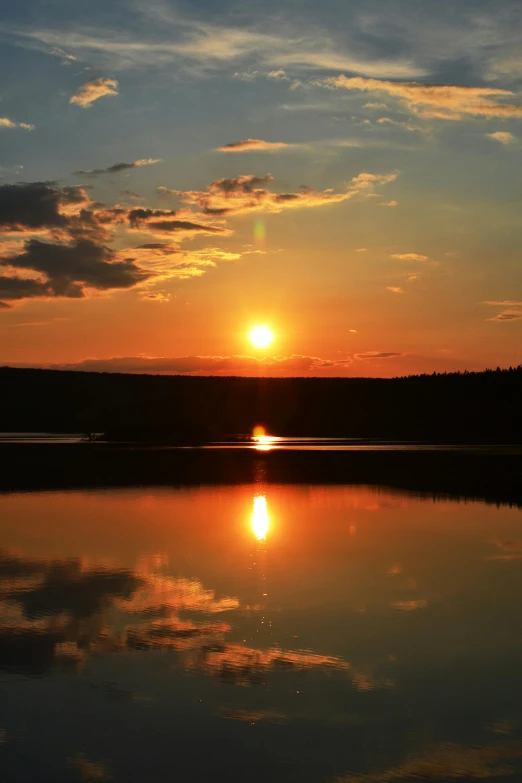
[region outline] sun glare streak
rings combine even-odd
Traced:
[[[269,347],[272,343],[274,339],[274,333],[267,325],[255,325],[250,331],[248,337],[251,344],[258,349],[263,349]]]
[[[259,425],[253,429],[252,439],[254,443],[254,448],[259,451],[268,451],[272,449],[276,444],[276,438],[267,434],[265,428]]]
[[[254,535],[258,541],[262,541],[266,538],[270,524],[269,515],[267,507],[267,502],[265,496],[260,495],[253,498],[253,507],[251,519],[251,525]]]

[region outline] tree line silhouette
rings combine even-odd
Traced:
[[[437,373],[386,379],[364,378],[264,378],[136,375],[10,368],[0,368],[1,405],[0,410],[0,432],[51,432],[104,433],[108,440],[197,443],[246,435],[259,423],[274,435],[305,437],[331,437],[418,441],[437,443],[522,443],[522,370],[521,366],[478,372]]]

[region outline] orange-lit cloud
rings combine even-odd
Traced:
[[[8,128],[12,129],[19,128],[24,130],[31,131],[35,129],[35,126],[31,124],[21,122],[17,122],[13,121],[6,117],[0,117],[0,128]]]
[[[93,102],[105,96],[114,96],[118,95],[118,82],[114,79],[106,77],[98,77],[87,81],[76,94],[71,97],[69,102],[84,108],[89,108]]]
[[[505,131],[497,131],[485,135],[487,135],[490,138],[501,143],[501,144],[506,145],[514,143],[517,139],[512,133]]]
[[[212,182],[206,191],[176,191],[160,188],[162,196],[175,196],[188,205],[176,210],[120,205],[107,206],[90,198],[90,188],[82,185],[59,187],[52,183],[28,183],[0,186],[0,238],[19,237],[26,240],[25,245],[13,247],[10,241],[0,246],[0,300],[13,301],[35,298],[83,298],[91,290],[106,291],[129,288],[171,278],[181,279],[199,276],[218,262],[238,260],[241,256],[254,251],[249,247],[238,253],[218,248],[206,248],[188,251],[178,244],[198,236],[230,236],[233,232],[227,225],[227,218],[254,211],[280,212],[288,208],[311,207],[341,203],[356,196],[372,196],[375,186],[393,182],[397,172],[382,175],[364,172],[352,178],[344,190],[315,190],[304,186],[294,193],[277,193],[267,187],[275,179],[270,175],[259,176],[247,175]],[[333,366],[313,357],[287,357],[273,362],[275,368],[289,362],[293,365]],[[118,229],[118,238],[128,242],[133,234],[149,235],[150,240],[134,247],[115,250],[107,246],[117,238]],[[103,170],[94,170],[89,173],[116,172],[157,163],[157,159],[143,159],[128,163],[120,163]],[[149,294],[147,298],[165,301]]]
[[[249,138],[244,140],[227,144],[216,149],[221,152],[233,152],[256,151],[266,151],[271,152],[291,148],[293,145],[281,142],[271,142],[258,139],[253,139]]]
[[[376,185],[384,185],[396,180],[397,172],[381,175],[369,173],[362,173],[351,179],[344,191],[337,192],[332,189],[319,191],[303,186],[295,193],[277,193],[267,188],[274,180],[274,176],[267,174],[262,176],[246,175],[216,180],[209,184],[206,191],[177,191],[162,187],[158,189],[162,195],[177,197],[187,204],[197,206],[203,214],[225,217],[256,211],[279,213],[286,209],[313,207],[341,203],[358,195],[371,192]]]
[[[495,306],[516,307],[522,307],[522,301],[508,300],[496,300],[498,301],[492,300],[494,301],[485,301],[483,304]]]
[[[437,118],[451,120],[460,120],[466,117],[485,117],[522,118],[522,105],[502,102],[506,99],[512,99],[516,96],[513,91],[492,87],[479,87],[455,85],[437,85],[414,82],[397,82],[372,78],[350,77],[340,75],[319,80],[314,83],[331,89],[341,89],[388,94],[397,98],[413,113],[425,118]]]
[[[394,602],[390,605],[393,609],[401,611],[413,611],[426,608],[428,606],[428,602],[425,600],[409,600],[407,601],[402,601]]]
[[[210,614],[215,614],[238,609],[240,604],[236,597],[226,597],[217,599],[213,590],[205,589],[199,580],[173,577],[159,573],[148,567],[136,569],[135,574],[141,580],[142,584],[130,597],[114,601],[115,605],[124,612],[145,614],[159,616],[190,610]]]
[[[415,261],[424,262],[429,260],[428,256],[416,253],[398,253],[391,256],[393,259],[407,261]]]
[[[506,310],[493,317],[486,320],[492,321],[503,322],[509,322],[516,321],[522,319],[522,310],[518,311]]]

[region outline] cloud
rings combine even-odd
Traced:
[[[5,258],[0,264],[0,273],[5,265],[11,269],[24,271],[29,270],[40,275],[38,279],[4,276],[0,278],[0,298],[10,300],[40,297],[54,297],[81,298],[85,296],[85,289],[90,288],[100,291],[116,289],[128,289],[149,278],[150,274],[136,266],[132,261],[114,261],[114,252],[89,240],[82,240],[68,245],[43,242],[33,239],[27,242],[23,253]]]
[[[104,77],[98,77],[87,81],[76,94],[71,97],[69,102],[84,108],[89,108],[93,102],[105,96],[114,96],[118,95],[118,82],[112,78]]]
[[[424,129],[420,127],[412,125],[409,123],[402,121],[398,121],[388,117],[382,117],[376,120],[377,124],[384,125],[389,125],[400,128],[404,129],[410,132],[418,132],[423,133]]]
[[[147,19],[141,21],[139,34],[118,28],[24,29],[11,30],[14,40],[21,45],[32,47],[64,47],[85,59],[96,58],[97,62],[114,69],[169,67],[173,63],[184,68],[193,76],[200,76],[232,64],[238,68],[242,62],[254,73],[260,69],[275,79],[281,79],[285,68],[291,67],[292,71],[303,72],[314,70],[339,72],[344,70],[373,77],[398,78],[416,78],[424,75],[426,71],[423,67],[416,65],[407,57],[376,57],[371,53],[359,57],[346,51],[328,33],[316,30],[296,29],[295,17],[283,30],[265,32],[254,28],[220,25],[181,15],[180,10],[157,5],[141,8],[141,13]]]
[[[206,191],[177,191],[162,187],[158,189],[162,195],[180,198],[183,203],[197,206],[204,215],[212,215],[218,217],[226,217],[256,211],[279,213],[286,209],[310,207],[341,203],[361,194],[366,195],[378,184],[384,185],[395,180],[397,176],[397,171],[383,175],[362,173],[353,178],[344,189],[337,192],[333,189],[318,191],[303,185],[297,192],[279,193],[269,190],[267,186],[274,182],[274,178],[270,173],[263,176],[245,175],[217,180],[209,184]]]
[[[383,202],[379,204],[379,206],[390,207],[394,207],[398,206],[398,202],[396,200],[392,200],[388,202]]]
[[[115,164],[104,169],[94,169],[80,170],[73,172],[74,175],[81,176],[95,176],[106,173],[118,173],[136,168],[153,165],[162,162],[161,159],[150,159],[140,159],[129,163],[123,162]]]
[[[510,144],[516,141],[517,139],[513,134],[509,132],[498,131],[493,133],[485,134],[490,138],[501,143],[501,144],[506,145]]]
[[[387,290],[393,293],[400,294],[404,293],[404,292],[403,288],[399,287],[395,287],[389,286],[388,285]]]
[[[175,196],[187,205],[175,210],[116,204],[109,206],[92,199],[89,188],[84,185],[58,187],[53,181],[0,186],[0,298],[7,302],[33,298],[82,298],[97,291],[108,291],[138,287],[150,289],[141,297],[165,302],[166,296],[149,291],[155,283],[170,279],[185,279],[201,275],[221,262],[234,261],[253,251],[250,247],[238,253],[215,247],[186,250],[179,244],[199,236],[229,237],[233,232],[227,225],[227,218],[255,211],[278,213],[290,208],[311,207],[340,203],[355,197],[371,195],[376,185],[383,185],[393,181],[398,173],[378,174],[362,172],[340,189],[317,190],[303,186],[295,192],[278,193],[268,187],[275,179],[269,174],[263,176],[245,175],[213,181],[205,191],[176,191],[159,187],[158,192],[165,197]],[[310,357],[291,358],[270,363],[275,369],[296,366],[301,362],[305,368],[335,365],[311,363]],[[113,172],[154,164],[156,160],[145,159],[127,163],[120,163],[103,170]],[[134,247],[128,246],[136,233],[149,235],[150,239]],[[119,243],[118,250],[109,247],[117,238]]]
[[[519,78],[522,74],[522,53],[519,46],[517,51],[507,56],[502,56],[493,60],[490,64],[490,71],[488,75],[491,78],[496,79],[500,77]]]
[[[296,145],[293,145],[281,142],[271,142],[258,139],[253,139],[249,138],[241,141],[231,143],[217,148],[217,151],[224,152],[264,151],[272,152],[273,151],[279,151],[283,149],[288,149]]]
[[[140,201],[144,199],[144,197],[130,190],[124,190],[120,192],[129,199],[130,199],[134,201]]]
[[[429,257],[425,255],[414,253],[401,253],[399,254],[394,254],[390,257],[397,260],[409,261],[413,261],[424,262],[429,260]]]
[[[390,608],[401,611],[407,611],[407,612],[425,608],[428,606],[428,602],[425,600],[410,600],[406,601],[402,601],[394,602],[390,604]]]
[[[369,92],[385,93],[397,98],[412,112],[420,117],[456,120],[473,117],[483,117],[522,118],[522,105],[499,102],[516,96],[512,91],[493,87],[474,87],[470,86],[425,84],[414,82],[397,82],[368,78],[340,75],[315,81],[316,85],[334,89],[342,89]]]
[[[341,366],[350,366],[352,359],[332,360],[300,355],[267,357],[262,358],[240,355],[235,356],[196,356],[174,357],[117,357],[106,359],[88,359],[75,363],[51,365],[52,368],[101,372],[186,374],[230,374],[248,371],[283,372],[301,372]]]
[[[365,104],[364,104],[363,108],[376,109],[374,110],[381,109],[386,109],[388,108],[386,104],[381,102],[369,102]]]
[[[486,305],[507,308],[493,317],[487,319],[485,320],[496,322],[510,322],[520,320],[522,319],[522,301],[510,300],[502,300],[498,301],[486,301],[482,303]]]
[[[385,359],[403,356],[403,354],[399,352],[366,352],[368,353],[355,354],[354,358],[358,360],[364,360]]]
[[[498,301],[487,301],[483,302],[483,304],[495,306],[518,307],[522,307],[522,301],[504,300]]]
[[[363,253],[367,252],[367,248],[363,247],[361,248],[357,248],[356,247],[355,252],[359,253]]]
[[[266,684],[268,677],[314,670],[330,676],[337,674],[344,679],[349,678],[359,691],[391,686],[387,678],[375,678],[366,672],[355,669],[343,658],[311,651],[286,649],[276,645],[262,648],[229,641],[226,637],[232,630],[231,623],[222,621],[232,612],[235,620],[238,612],[261,613],[264,607],[243,605],[238,597],[217,595],[198,580],[175,577],[160,572],[169,564],[163,556],[141,559],[132,570],[81,560],[31,559],[4,551],[0,555],[0,605],[8,610],[8,618],[0,621],[0,665],[3,669],[37,675],[58,666],[78,666],[98,652],[106,651],[112,654],[154,650],[177,651],[172,663],[184,671],[198,671],[207,676],[238,685]],[[76,756],[71,762],[85,779],[103,779],[105,767],[86,760],[84,756]],[[133,699],[138,695],[110,684],[101,686],[109,697]],[[180,612],[199,613],[199,619],[180,618]]]
[[[171,300],[172,296],[171,294],[165,291],[142,291],[140,295],[141,299],[154,302],[165,303]]]
[[[71,186],[60,188],[51,183],[36,182],[12,185],[8,184],[0,186],[0,232],[5,233],[35,232],[51,230],[65,229],[69,223],[69,218],[66,213],[72,208],[78,210],[91,202],[86,189],[81,186]]]
[[[72,63],[77,61],[76,57],[66,52],[58,47],[54,47],[49,53],[52,57],[53,56],[60,58],[62,65],[66,66],[70,66]]]
[[[137,231],[161,235],[181,234],[186,236],[198,233],[205,235],[217,234],[228,235],[231,231],[220,225],[197,222],[189,218],[194,216],[192,212],[184,211],[163,210],[143,208],[135,208],[128,212],[128,221],[131,228]]]
[[[507,310],[502,312],[491,318],[487,319],[489,321],[505,322],[509,322],[518,320],[522,320],[522,311],[515,311]]]
[[[507,740],[502,742],[471,747],[448,742],[435,743],[425,746],[418,755],[412,755],[399,765],[385,770],[362,774],[350,774],[336,777],[336,783],[411,783],[421,780],[440,781],[474,781],[492,779],[496,781],[502,778],[516,777],[514,762],[522,759],[522,742],[514,740]]]
[[[28,183],[26,184],[0,186],[0,236],[44,234],[53,239],[90,239],[98,241],[111,241],[116,226],[123,226],[128,230],[163,235],[175,235],[180,238],[193,236],[197,234],[216,234],[227,235],[231,232],[219,221],[210,221],[208,216],[197,216],[190,210],[161,210],[145,208],[116,206],[108,207],[91,199],[85,186],[68,186],[60,188],[52,183]]]
[[[6,117],[0,117],[0,128],[7,128],[12,129],[19,128],[24,130],[31,131],[35,130],[35,126],[31,124],[25,123],[16,122],[11,120]]]

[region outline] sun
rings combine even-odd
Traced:
[[[274,339],[274,333],[267,325],[257,325],[251,329],[248,336],[251,343],[255,348],[262,349],[269,347],[272,343]]]

